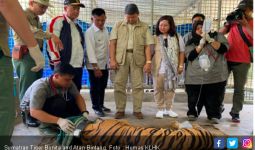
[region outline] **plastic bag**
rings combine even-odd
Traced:
[[[201,68],[205,71],[208,71],[210,67],[210,61],[208,55],[202,54],[204,55],[199,56],[199,64]]]

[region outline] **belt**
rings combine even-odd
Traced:
[[[133,49],[127,49],[126,52],[129,53],[133,53]]]

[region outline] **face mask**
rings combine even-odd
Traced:
[[[199,64],[201,68],[205,71],[208,71],[210,67],[210,61],[208,57],[209,56],[204,54],[200,56],[199,57]]]

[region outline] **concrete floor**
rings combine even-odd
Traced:
[[[168,127],[171,122],[176,120],[180,122],[187,121],[186,115],[187,109],[187,105],[186,101],[187,99],[185,93],[182,91],[177,91],[177,92],[173,106],[174,111],[179,114],[178,118],[174,118],[166,117],[163,119],[159,119],[155,118],[155,114],[157,111],[155,104],[153,100],[153,94],[149,92],[145,94],[144,99],[142,111],[144,115],[144,120],[137,120],[132,114],[133,110],[132,109],[132,97],[130,93],[128,95],[128,100],[126,110],[126,115],[125,119],[129,122],[134,125],[149,127]],[[214,126],[227,135],[232,136],[242,136],[246,135],[247,136],[252,134],[253,128],[253,105],[244,105],[243,111],[240,113],[241,123],[232,123],[230,119],[229,111],[230,111],[232,105],[230,100],[232,96],[227,94],[224,101],[225,110],[222,118],[220,124]],[[28,128],[23,125],[18,118],[13,134],[14,135],[22,136],[23,135],[39,135],[39,131],[35,128]],[[106,114],[108,115],[102,119],[114,118],[115,108],[115,103],[113,98],[113,94],[112,90],[108,90],[105,99],[105,106],[111,108],[113,112]],[[84,90],[80,93],[85,97],[88,110],[91,112],[90,115],[92,119],[96,117],[92,109],[90,100],[88,90]],[[206,114],[204,109],[199,118],[195,123],[202,125],[211,125],[207,119]]]

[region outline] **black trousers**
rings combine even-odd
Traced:
[[[74,97],[67,93],[67,95],[69,95],[67,99],[62,95],[57,95],[47,98],[44,104],[43,109],[46,112],[52,115],[59,117],[66,118],[68,117],[81,115],[81,112],[78,107],[76,103],[76,101]]]
[[[83,69],[84,68],[75,68],[75,75],[73,79],[73,81],[79,91],[81,90],[82,81]]]
[[[199,101],[198,99],[201,85],[187,85],[186,83],[185,88],[186,92],[188,96],[188,109],[189,109],[187,113],[187,115],[193,115],[197,117],[199,116],[201,112],[204,105],[204,96],[201,95],[203,94],[201,91]]]
[[[206,111],[208,119],[215,118],[221,119],[221,114],[222,108],[221,108],[224,97],[225,91],[226,81],[223,82],[221,82],[212,84],[194,85],[190,85],[186,84],[186,90],[188,97],[188,109],[187,115],[193,115],[197,117],[198,117],[201,111],[203,106],[205,106]]]
[[[92,103],[92,107],[93,109],[98,111],[102,111],[102,107],[104,106],[104,102],[105,90],[107,86],[108,76],[108,70],[101,70],[103,75],[102,76],[101,78],[96,78],[94,74],[94,70],[88,70],[89,75],[90,87],[90,95]]]

